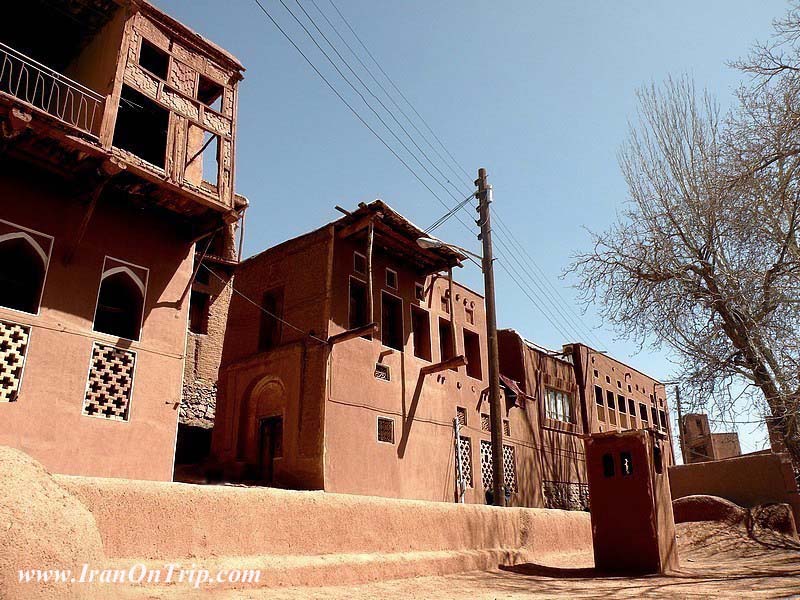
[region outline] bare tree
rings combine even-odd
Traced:
[[[772,80],[739,90],[737,108],[724,118],[710,95],[697,92],[689,79],[669,80],[662,86],[652,86],[639,92],[640,116],[618,158],[629,189],[629,203],[610,230],[594,235],[594,250],[577,256],[572,268],[578,275],[584,302],[600,302],[602,316],[642,343],[649,340],[672,347],[680,360],[684,383],[698,402],[733,402],[733,391],[742,383],[759,392],[773,448],[789,451],[796,466],[800,464],[800,436],[798,432],[798,407],[800,399],[800,255],[797,230],[800,223],[800,133],[797,95],[787,94],[782,74],[771,74]]]

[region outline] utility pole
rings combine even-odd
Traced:
[[[478,212],[481,231],[480,238],[483,244],[482,261],[482,268],[484,276],[487,330],[489,389],[493,478],[493,501],[495,506],[505,506],[503,454],[502,408],[500,401],[500,389],[495,290],[493,263],[493,252],[491,235],[490,206],[492,199],[492,187],[487,183],[487,170],[480,167],[475,185],[478,189],[476,195],[479,201]]]
[[[682,416],[682,408],[680,396],[680,387],[676,385],[676,405],[678,420],[678,430],[679,442],[683,464],[687,464],[686,459],[686,454],[684,442],[684,426]]]

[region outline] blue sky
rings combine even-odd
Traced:
[[[590,247],[587,229],[603,230],[626,200],[626,189],[615,156],[627,133],[628,121],[636,117],[635,89],[671,75],[689,74],[726,104],[741,77],[725,63],[744,54],[752,43],[770,36],[772,19],[786,13],[785,0],[625,1],[540,1],[410,0],[389,2],[334,0],[366,45],[472,178],[478,167],[487,167],[495,192],[495,208],[568,303],[575,302],[571,279],[560,277],[574,252]],[[250,199],[245,248],[248,255],[337,218],[336,203],[346,208],[380,197],[424,227],[443,215],[444,208],[348,110],[250,0],[154,0],[158,6],[237,56],[247,68],[240,90],[236,189]],[[542,314],[502,270],[498,270],[499,326],[513,327],[540,344],[558,348],[569,339]],[[583,317],[611,354],[662,380],[669,380],[674,370],[666,352],[646,349],[637,354],[637,346],[601,324],[591,307]],[[261,1],[362,115],[379,130],[380,123],[333,70],[277,0]],[[453,219],[436,232],[441,238],[477,251],[480,243]],[[754,450],[764,434],[745,424],[738,427],[745,452]],[[480,270],[468,266],[457,276],[468,285],[482,290]],[[314,0],[344,34],[346,30],[328,0]],[[310,0],[302,0],[306,9],[337,44]],[[429,185],[451,204],[456,203],[432,181]],[[446,169],[433,152],[418,139],[442,171]],[[409,157],[408,162],[429,182],[421,167]],[[356,70],[359,66],[342,45],[342,51]],[[301,16],[295,0],[283,0]],[[464,175],[458,189],[471,190]],[[405,154],[389,133],[383,136]]]

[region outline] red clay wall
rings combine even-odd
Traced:
[[[591,432],[620,431],[650,427],[666,433],[668,446],[666,450],[670,463],[674,463],[669,410],[664,385],[616,359],[581,344],[572,344],[574,361],[580,361],[580,371],[585,382],[584,390],[588,424]],[[595,387],[599,387],[603,393],[604,403],[602,407],[595,400]],[[607,396],[608,391],[614,394],[614,406],[610,408]],[[624,397],[628,410],[620,411],[620,396]],[[631,416],[629,405],[632,399],[636,408],[636,416]],[[666,428],[661,427],[660,418],[662,411],[665,420]],[[652,412],[655,408],[659,423],[654,423]],[[643,420],[641,416],[643,405],[648,419]]]
[[[181,238],[177,227],[164,219],[163,214],[134,209],[102,197],[71,263],[64,264],[64,255],[75,241],[86,206],[77,203],[62,182],[52,181],[40,173],[15,167],[17,175],[4,168],[0,173],[0,218],[54,237],[54,249],[49,264],[39,316],[0,308],[0,319],[33,326],[19,399],[11,403],[0,403],[0,444],[18,447],[43,463],[49,470],[62,473],[167,480],[171,479],[185,342],[188,301],[177,305],[191,275],[191,243]],[[131,342],[91,331],[104,259],[106,255],[149,269],[141,341]],[[121,422],[81,415],[92,347],[94,340],[113,345],[119,343],[137,353],[129,422]]]
[[[524,341],[518,333],[512,330],[499,331],[499,341],[501,372],[520,383],[527,396],[520,400],[526,408],[528,434],[533,451],[533,462],[529,465],[525,475],[531,496],[530,506],[580,509],[584,507],[587,494],[584,445],[581,436],[584,431],[581,415],[581,399],[572,363],[547,354]],[[546,393],[548,389],[570,394],[573,401],[574,424],[547,418],[545,412]]]
[[[453,421],[459,408],[464,410],[466,425],[461,428],[461,436],[469,439],[472,482],[465,495],[465,502],[482,504],[486,501],[481,468],[481,442],[491,438],[482,425],[482,415],[489,415],[488,403],[482,393],[487,387],[487,354],[484,305],[482,296],[458,284],[454,284],[456,355],[464,353],[463,329],[478,333],[480,340],[481,379],[467,375],[467,367],[421,376],[420,369],[440,361],[439,319],[451,320],[446,310],[447,277],[430,277],[426,280],[398,260],[377,252],[373,260],[375,319],[380,325],[382,293],[401,298],[403,310],[403,351],[382,345],[380,329],[373,340],[356,338],[334,346],[330,360],[329,391],[325,412],[325,487],[327,491],[453,502],[456,497],[456,471]],[[505,437],[505,444],[514,448],[517,488],[510,501],[515,505],[533,505],[529,476],[535,457],[525,410],[507,407],[502,417],[509,421],[510,435]],[[348,284],[353,273],[353,251],[365,252],[366,248],[338,240],[334,255],[332,324],[330,334],[346,330],[348,317]],[[410,319],[412,305],[429,312],[431,339],[431,361],[416,357]],[[393,419],[395,443],[377,441],[377,417]],[[389,289],[385,279],[387,267],[398,272],[398,289]],[[390,381],[378,379],[374,375],[377,362],[390,368]],[[425,283],[425,302],[415,298],[415,283]],[[474,311],[473,323],[467,323],[466,308]]]
[[[792,507],[796,523],[800,523],[800,497],[789,459],[786,455],[769,453],[758,453],[732,458],[687,465],[672,466],[669,471],[672,499],[693,495],[709,495],[722,497],[748,509],[761,504],[775,502],[788,504]]]
[[[265,417],[283,416],[283,457],[275,460],[275,486],[317,489],[322,488],[322,427],[326,361],[326,347],[302,333],[315,330],[317,338],[326,339],[327,285],[329,266],[330,230],[325,228],[301,239],[288,242],[243,262],[236,271],[235,287],[243,295],[258,302],[268,290],[283,289],[282,318],[301,330],[282,324],[278,346],[259,353],[259,331],[263,312],[240,295],[232,296],[220,374],[216,421],[212,441],[212,453],[235,476],[241,476],[257,467],[259,460],[258,420]]]

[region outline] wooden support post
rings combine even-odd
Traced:
[[[448,269],[448,285],[449,303],[451,327],[451,338],[453,353],[457,353],[457,341],[455,318],[454,310],[455,302],[453,284],[453,272],[452,267]]]
[[[435,364],[429,365],[420,369],[420,374],[427,375],[451,369],[456,369],[459,367],[466,366],[468,361],[465,356],[459,355],[452,358]]]
[[[365,335],[374,335],[378,326],[374,321],[368,324],[354,329],[347,330],[329,337],[327,341],[330,346],[358,337],[361,337]]]
[[[371,220],[368,225],[367,244],[366,258],[367,278],[368,321],[370,323],[375,323],[373,288],[373,256],[374,234],[374,221]]]

